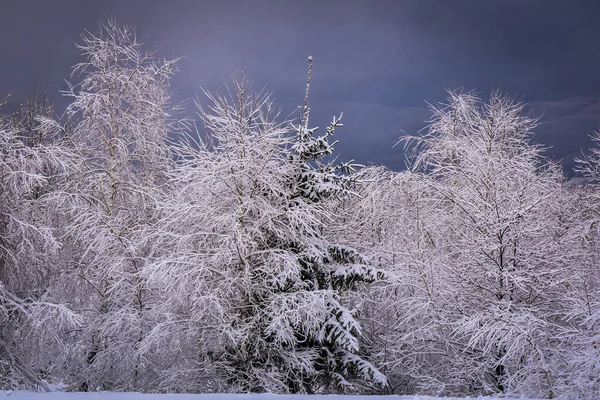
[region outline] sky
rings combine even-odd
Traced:
[[[574,159],[593,145],[588,136],[600,126],[600,2],[596,0],[281,0],[18,0],[0,0],[0,95],[11,93],[13,101],[23,98],[32,87],[47,91],[61,109],[67,101],[58,92],[67,88],[72,65],[83,60],[75,44],[81,43],[80,34],[85,30],[98,33],[98,23],[111,19],[134,28],[149,49],[156,49],[161,57],[180,58],[178,74],[172,80],[175,98],[183,102],[198,95],[201,87],[212,92],[223,87],[232,72],[243,70],[257,88],[271,91],[284,116],[292,116],[297,106],[303,102],[308,56],[314,56],[310,103],[311,125],[325,128],[334,115],[344,112],[343,125],[337,132],[339,159],[403,169],[406,161],[401,146],[394,146],[403,134],[418,134],[431,115],[428,105],[445,101],[447,90],[474,90],[483,98],[497,88],[527,103],[527,111],[541,120],[533,140],[548,148],[546,155],[564,162],[565,172],[571,173]]]

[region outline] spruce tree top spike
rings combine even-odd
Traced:
[[[300,125],[307,127],[308,125],[309,113],[310,111],[308,107],[308,99],[310,86],[312,67],[313,56],[308,56],[309,65],[307,77],[306,90],[305,94],[304,105],[302,113],[299,117],[300,121]]]

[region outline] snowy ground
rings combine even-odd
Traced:
[[[329,395],[325,396],[293,395],[255,394],[147,394],[115,392],[97,392],[85,393],[59,392],[39,393],[23,391],[0,391],[0,398],[27,400],[142,400],[314,400],[318,399],[325,400],[437,400],[458,400],[475,399],[471,397],[464,398],[460,398],[420,396],[355,396]],[[476,399],[485,400],[483,399],[491,400],[494,398],[488,397],[478,397]],[[517,399],[502,398],[502,400],[515,400]]]

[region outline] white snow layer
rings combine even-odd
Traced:
[[[0,391],[0,398],[25,400],[108,400],[314,400],[318,399],[327,400],[442,400],[462,400],[471,399],[488,400],[497,399],[494,397],[463,397],[465,398],[451,397],[411,396],[377,396],[355,395],[300,395],[252,394],[146,394],[130,392],[53,392],[43,393],[24,391]],[[501,400],[515,400],[517,399],[503,398]],[[522,398],[518,400],[528,400]]]

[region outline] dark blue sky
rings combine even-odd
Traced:
[[[535,140],[551,148],[547,154],[564,159],[567,171],[572,167],[572,158],[591,145],[588,136],[600,123],[600,1],[554,0],[388,0],[293,1],[279,0],[112,0],[94,1],[66,0],[0,0],[0,93],[12,93],[14,98],[22,97],[34,84],[58,98],[57,90],[65,89],[71,66],[81,60],[75,45],[82,30],[97,31],[97,24],[110,18],[134,27],[150,48],[159,48],[161,57],[187,56],[179,63],[180,73],[172,80],[178,100],[193,97],[199,85],[209,90],[219,89],[231,72],[242,68],[258,89],[266,85],[286,114],[291,113],[303,98],[308,55],[315,56],[311,97],[312,123],[324,127],[333,115],[343,111],[345,126],[338,131],[340,157],[400,169],[405,165],[401,149],[392,147],[403,133],[414,133],[423,127],[430,114],[425,103],[444,101],[446,89],[476,90],[484,97],[491,89],[500,88],[528,103],[533,115],[542,116]]]

